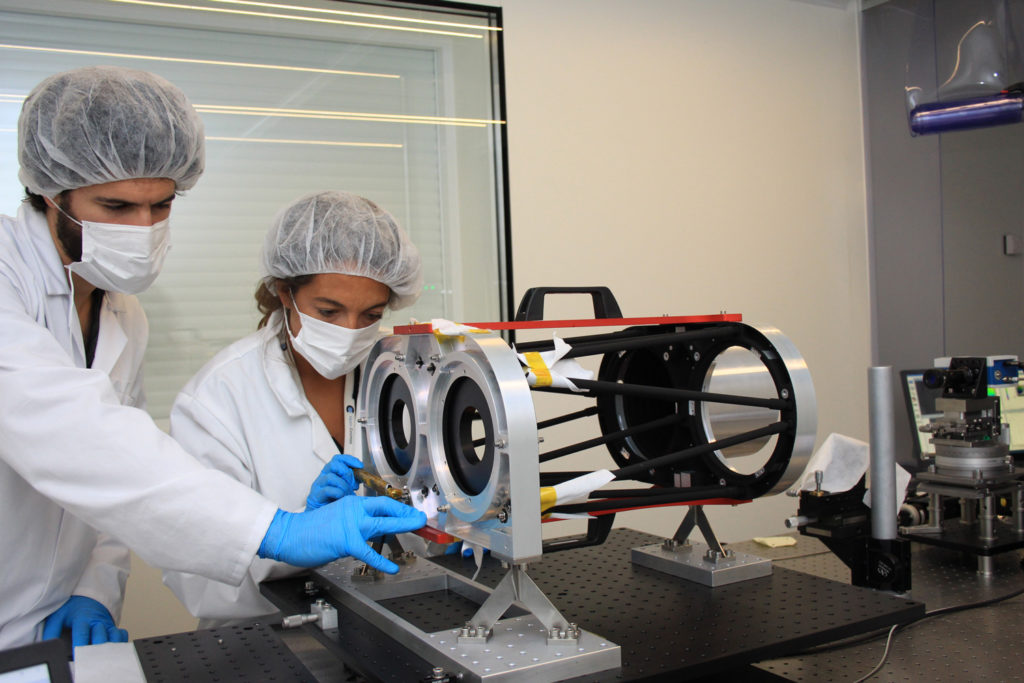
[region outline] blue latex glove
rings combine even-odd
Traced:
[[[111,615],[106,607],[94,599],[83,596],[73,595],[44,621],[43,640],[59,638],[65,629],[70,629],[73,647],[110,642],[125,642],[129,640],[127,631],[117,628]]]
[[[359,482],[355,479],[352,469],[357,468],[362,468],[362,463],[355,457],[344,454],[337,454],[324,467],[314,482],[307,497],[306,510],[312,510],[354,493],[359,488]]]
[[[258,552],[259,556],[304,567],[320,566],[341,557],[350,556],[386,573],[393,574],[399,572],[399,566],[370,549],[366,541],[377,536],[413,531],[426,525],[426,515],[414,508],[384,496],[348,496],[316,509],[300,513],[291,513],[278,510],[269,526]]]
[[[450,544],[446,549],[444,555],[460,555],[464,558],[469,558],[473,556],[473,549],[469,547],[462,541]],[[483,548],[482,550],[484,555],[489,554],[489,548]]]

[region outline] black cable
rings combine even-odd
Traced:
[[[864,676],[856,680],[855,683],[862,683],[878,673],[884,665],[888,658],[893,640],[893,637],[899,625],[893,625],[889,631],[884,651],[881,658],[876,666]]]
[[[908,626],[927,618],[969,610],[993,605],[1024,594],[1024,587],[1009,594],[989,599],[975,603],[970,603],[962,605],[957,605],[940,608],[927,612],[921,617],[907,624]]]
[[[903,624],[896,625],[901,629],[918,624],[922,621],[931,617],[990,606],[1019,596],[1024,594],[1024,587],[1007,594],[977,602],[940,608],[930,611]],[[887,633],[889,626],[866,634],[845,640],[812,647],[785,656],[785,658],[826,653],[858,645],[878,639]]]
[[[1010,599],[1024,593],[1024,587],[1009,594],[974,603],[970,603],[963,605],[956,605],[933,610],[903,625],[896,624],[891,627],[889,631],[882,657],[876,666],[864,676],[858,679],[854,683],[862,683],[878,673],[884,665],[889,655],[895,632],[899,629],[908,627],[919,623],[925,619],[935,616],[939,616],[993,605]]]

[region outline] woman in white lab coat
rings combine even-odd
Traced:
[[[298,199],[279,213],[265,240],[262,261],[263,279],[255,296],[263,318],[257,331],[222,350],[185,385],[171,411],[171,434],[196,458],[257,490],[285,510],[299,511],[350,493],[357,487],[349,468],[360,463],[345,454],[353,451],[355,405],[359,387],[359,367],[378,338],[380,320],[386,308],[397,309],[414,303],[423,286],[419,253],[391,216],[368,200],[345,192],[321,192]],[[188,574],[165,571],[164,581],[204,627],[273,614],[277,611],[258,591],[258,582],[295,572],[295,567],[259,558],[249,568],[248,577],[237,587]]]

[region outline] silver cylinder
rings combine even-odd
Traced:
[[[1012,499],[1014,508],[1014,528],[1017,533],[1024,533],[1024,496],[1020,485],[1014,490]]]
[[[868,374],[870,441],[870,476],[872,537],[883,540],[895,539],[897,535],[897,509],[895,471],[893,384],[892,366],[869,367]]]
[[[980,504],[979,517],[980,525],[979,540],[986,541],[995,541],[995,503],[993,494],[989,493],[980,499]]]

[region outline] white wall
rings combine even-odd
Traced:
[[[870,362],[867,240],[857,18],[856,9],[789,0],[504,0],[504,9],[511,206],[516,296],[537,285],[608,285],[615,292],[626,315],[742,313],[746,320],[778,326],[803,352],[815,379],[819,413],[819,441],[834,430],[866,440],[866,368]],[[711,511],[712,520],[724,541],[784,532],[782,521],[795,507],[795,500],[776,495],[739,508]],[[133,578],[124,622],[135,637],[190,628],[187,621],[175,621],[160,607],[136,608],[157,593]],[[670,535],[682,517],[681,508],[620,515],[619,524]]]
[[[516,294],[534,285],[609,285],[627,315],[743,313],[745,320],[778,326],[805,355],[815,381],[819,411],[819,442],[833,430],[867,440],[866,369],[870,361],[867,241],[857,10],[785,0],[643,0],[504,0],[511,210]],[[782,520],[795,506],[795,500],[777,495],[740,508],[710,511],[717,530],[729,541],[784,531]],[[682,511],[672,508],[619,516],[618,523],[665,535],[674,531]]]

